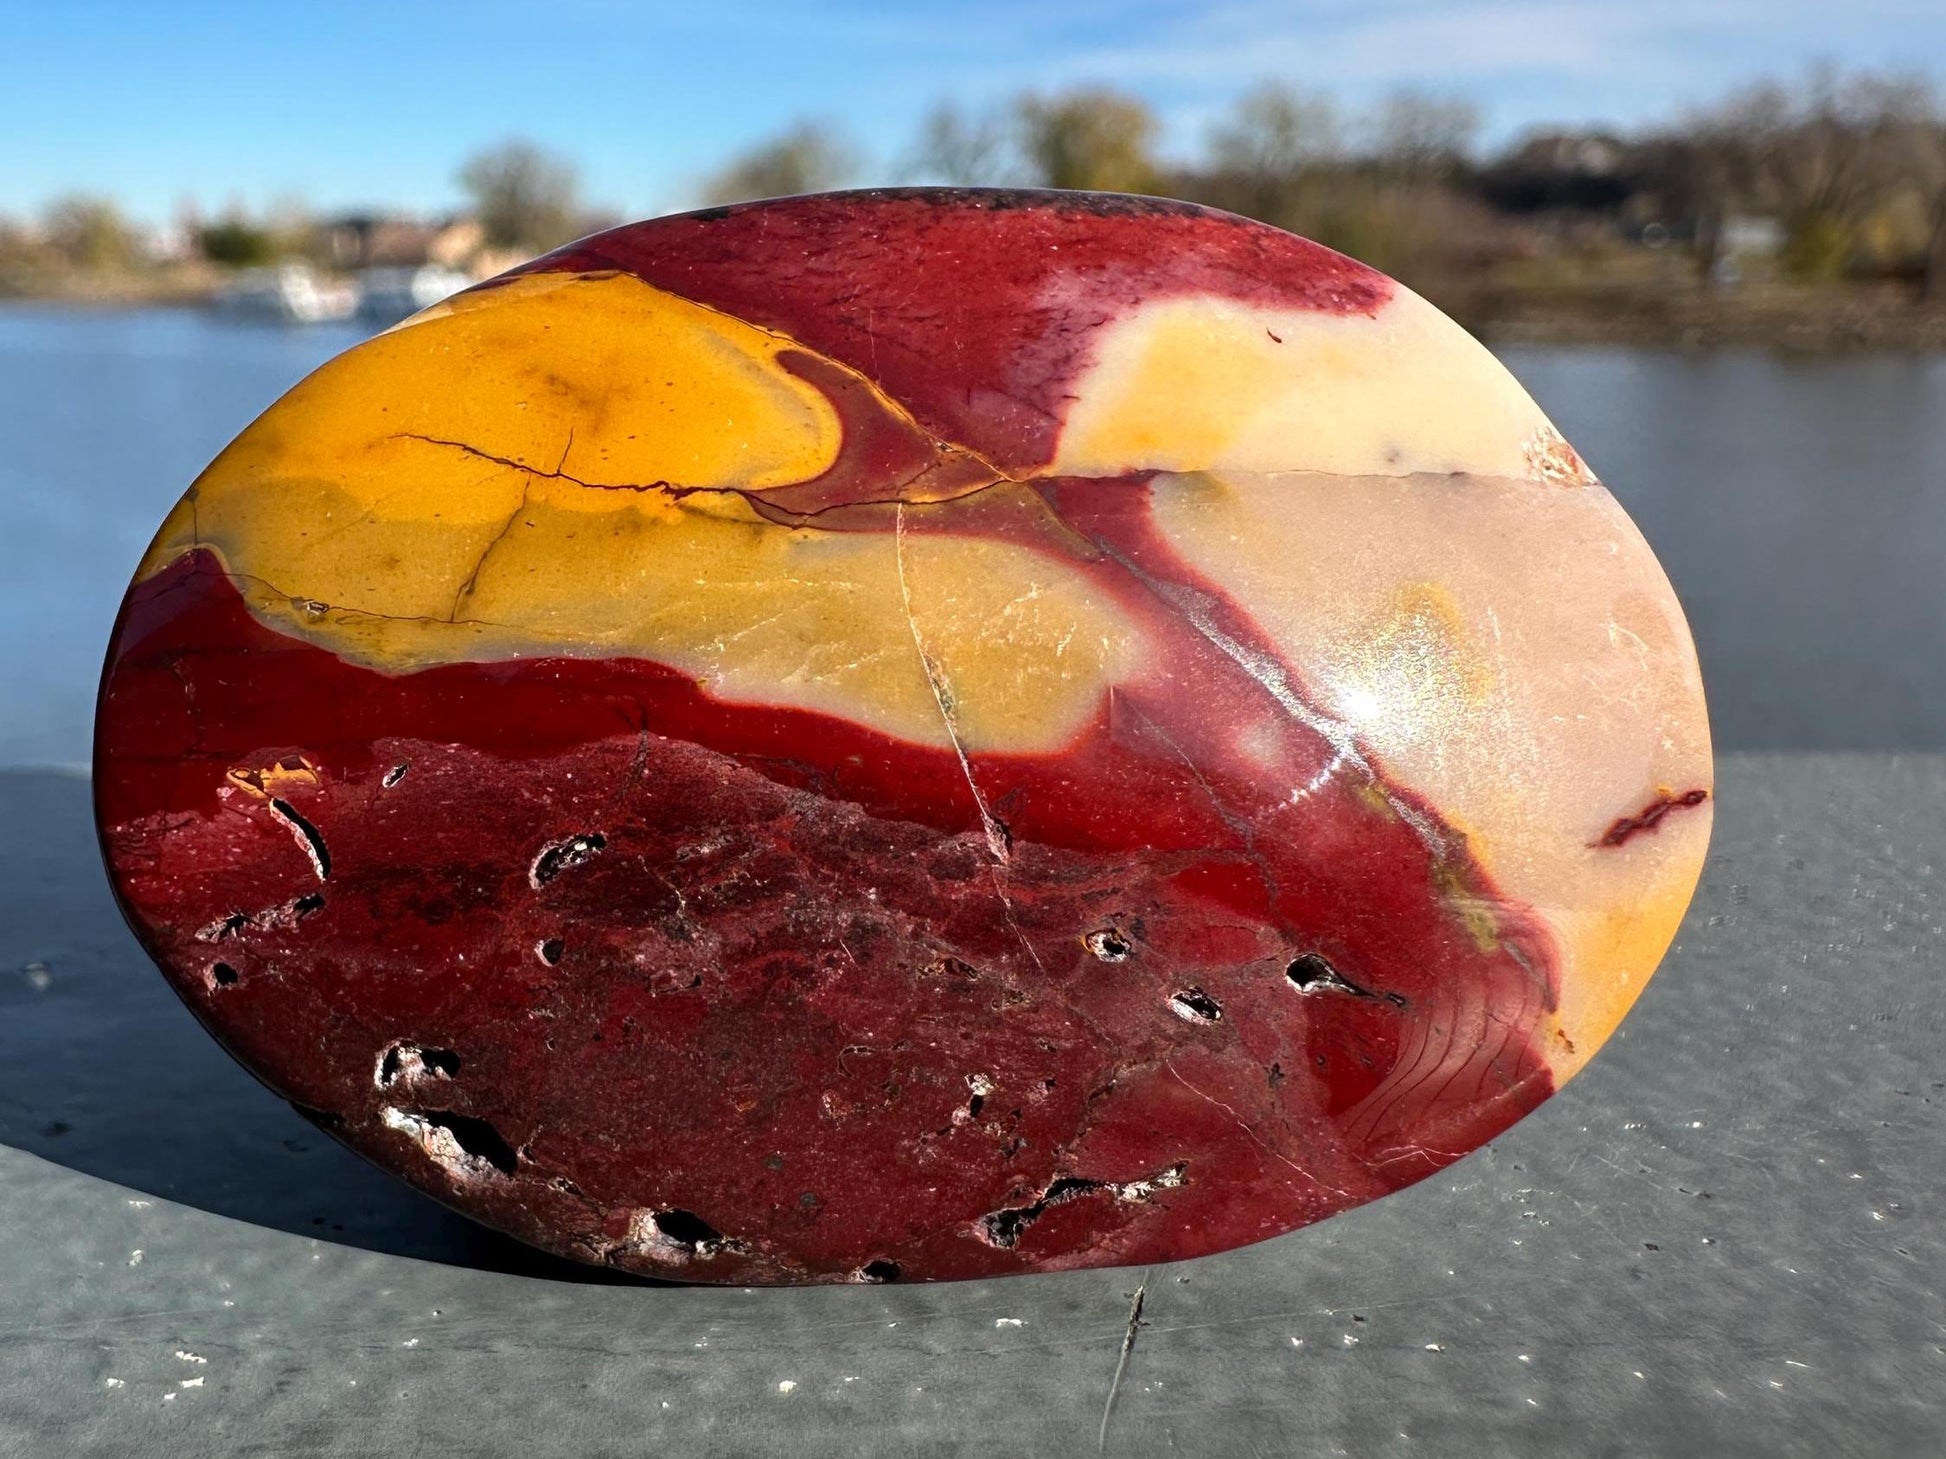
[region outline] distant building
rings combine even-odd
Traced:
[[[1615,214],[1637,188],[1635,150],[1623,139],[1603,132],[1551,132],[1532,135],[1494,162],[1480,177],[1481,189],[1489,201],[1505,211],[1520,213],[1566,212]]]
[[[449,268],[466,268],[484,245],[484,230],[476,218],[460,216],[433,221],[381,214],[347,214],[323,221],[319,227],[330,266],[344,271],[377,267],[408,268],[431,264]]]
[[[1627,144],[1617,137],[1604,133],[1545,133],[1528,138],[1509,158],[1516,165],[1541,175],[1595,177],[1613,176],[1622,169],[1628,154]]]
[[[1781,221],[1773,217],[1732,214],[1725,217],[1720,226],[1718,249],[1720,255],[1753,258],[1773,258],[1781,253],[1787,240],[1786,231]]]
[[[161,265],[179,264],[201,258],[195,222],[179,218],[170,222],[138,231],[138,244],[143,257],[151,263]]]

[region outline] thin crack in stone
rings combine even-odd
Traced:
[[[1247,817],[1239,816],[1227,807],[1200,768],[1171,736],[1150,716],[1133,703],[1123,700],[1129,713],[1139,720],[1176,755],[1195,780],[1220,820],[1241,841],[1246,859],[1257,871],[1265,886],[1273,906],[1282,898],[1281,886],[1268,860],[1258,847],[1255,827]]]
[[[1218,628],[1195,591],[1159,580],[1142,570],[1132,559],[1107,542],[1096,537],[1095,544],[1179,615],[1184,621],[1258,683],[1289,716],[1327,741],[1342,758],[1376,781],[1377,776],[1358,748],[1350,725],[1315,710],[1294,691],[1282,666],[1269,656],[1235,640]]]
[[[1225,1112],[1245,1135],[1262,1150],[1307,1180],[1348,1200],[1352,1198],[1349,1192],[1328,1184],[1287,1157],[1263,1140],[1251,1125],[1242,1118],[1233,1107],[1219,1100],[1190,1082],[1170,1063],[1165,1062],[1162,1067],[1183,1086],[1213,1106]]]
[[[475,627],[499,629],[511,633],[527,632],[525,626],[478,618],[450,619],[428,614],[390,614],[346,604],[321,604],[325,612],[375,619],[387,622],[416,623],[446,627]],[[316,601],[299,594],[288,592],[260,575],[233,570],[225,564],[219,574],[231,582],[241,585],[254,585],[264,597],[291,605]]]
[[[448,615],[448,622],[457,620],[461,603],[471,597],[488,560],[530,509],[534,476],[542,474],[531,470],[525,470],[520,498],[509,517],[482,552],[468,575],[460,584]],[[551,477],[560,478],[575,437],[575,428],[570,424],[563,449]]]
[[[979,813],[989,850],[997,862],[1005,864],[1010,858],[1009,838],[991,811],[976,781],[956,724],[952,691],[937,663],[926,648],[917,624],[905,562],[905,504],[899,503],[895,517],[895,565],[901,593],[904,615],[930,691]]]
[[[514,509],[484,549],[468,574],[458,586],[446,621],[453,624],[457,621],[461,605],[472,596],[487,562],[493,553],[506,539],[530,507],[533,473],[528,472],[524,481],[519,499]]]
[[[561,481],[593,491],[657,493],[678,501],[697,495],[733,496],[743,501],[766,520],[778,525],[811,526],[826,515],[848,509],[907,505],[907,499],[901,495],[841,500],[807,511],[782,506],[760,491],[745,487],[681,485],[665,480],[638,483],[590,481],[557,468],[551,471],[508,457],[499,456],[465,442],[418,433],[399,432],[387,439],[409,440],[458,451],[484,461],[544,479]],[[962,453],[992,473],[992,480],[972,486],[950,499],[961,499],[1002,484],[1032,478],[1014,478],[992,467],[977,453],[923,433],[938,450]],[[925,476],[930,467],[917,471],[892,487],[895,491]]]
[[[626,803],[640,786],[648,759],[651,733],[645,722],[638,722],[636,747],[615,788],[610,794],[606,805],[611,811]],[[638,704],[637,713],[642,712]]]
[[[544,479],[564,481],[590,490],[658,492],[679,496],[703,493],[741,493],[742,489],[681,486],[662,480],[644,483],[608,483],[592,482],[567,473],[559,467],[550,470],[513,458],[497,455],[463,441],[413,432],[397,432],[386,439],[408,440],[459,451],[473,457]],[[565,464],[565,450],[560,461]]]
[[[1020,926],[1004,883],[1005,871],[1011,857],[1011,837],[1004,824],[994,817],[975,779],[954,718],[950,688],[928,652],[917,625],[905,563],[905,505],[902,501],[895,508],[895,565],[905,618],[927,683],[979,813],[989,852],[994,857],[988,871],[1007,923],[1038,970],[1045,976],[1046,970],[1036,948]]]
[[[1201,594],[1192,589],[1159,581],[1110,543],[1097,537],[1095,544],[1263,688],[1290,717],[1323,738],[1335,751],[1333,759],[1305,786],[1294,789],[1293,803],[1314,794],[1342,767],[1353,767],[1382,797],[1388,809],[1416,834],[1438,867],[1447,867],[1456,859],[1453,839],[1444,827],[1393,790],[1358,745],[1349,724],[1315,710],[1296,693],[1284,668],[1269,655],[1232,638],[1213,622]],[[1491,915],[1494,909],[1481,905]]]

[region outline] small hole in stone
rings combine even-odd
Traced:
[[[1222,1018],[1222,1007],[1197,986],[1173,994],[1168,1001],[1171,1008],[1178,1016],[1193,1022],[1215,1022]]]
[[[984,1107],[986,1096],[992,1092],[996,1086],[990,1077],[982,1072],[967,1076],[967,1083],[971,1092],[965,1112],[969,1119],[978,1117]]]
[[[1051,1207],[1084,1195],[1107,1188],[1102,1181],[1081,1177],[1066,1176],[1055,1179],[1035,1201],[1028,1205],[1002,1209],[981,1217],[979,1226],[984,1238],[992,1244],[1009,1249],[1016,1245],[1023,1231]]]
[[[461,1058],[454,1050],[399,1043],[387,1048],[381,1055],[375,1081],[378,1088],[387,1088],[402,1077],[409,1082],[420,1078],[455,1079],[461,1070]]]
[[[248,914],[241,912],[236,912],[211,925],[197,934],[199,940],[210,942],[219,941],[226,937],[234,936],[251,926],[251,920]]]
[[[1059,1177],[1047,1187],[1043,1197],[1043,1205],[1057,1204],[1076,1195],[1085,1194],[1100,1188],[1103,1182],[1083,1177]]]
[[[235,968],[225,962],[215,962],[210,969],[211,979],[216,986],[227,987],[235,985],[239,980],[239,974]]]
[[[1127,960],[1133,952],[1133,947],[1119,931],[1111,927],[1089,933],[1083,939],[1084,944],[1092,955],[1104,962],[1117,963]]]
[[[331,867],[330,852],[319,829],[289,802],[281,798],[272,797],[269,802],[270,811],[289,826],[308,856],[320,881],[328,880]]]
[[[1330,962],[1317,953],[1307,953],[1293,960],[1287,967],[1286,975],[1293,985],[1302,990],[1308,990],[1337,983],[1341,980]]]
[[[564,940],[560,938],[549,938],[538,944],[537,953],[541,961],[548,966],[557,966],[564,954],[565,948]]]
[[[531,864],[529,875],[530,885],[538,890],[546,885],[562,872],[585,863],[605,848],[608,839],[599,831],[571,835],[543,846]]]
[[[301,919],[322,910],[325,905],[325,898],[316,892],[297,897],[292,904],[292,911],[297,918]]]
[[[446,1130],[465,1153],[486,1162],[504,1174],[514,1174],[518,1164],[518,1154],[493,1125],[483,1119],[439,1111],[428,1111],[423,1116],[430,1124]]]
[[[382,788],[387,789],[393,788],[405,777],[410,767],[409,762],[401,762],[386,773],[382,779],[381,784]]]
[[[679,1208],[655,1212],[653,1218],[657,1230],[663,1238],[675,1244],[695,1250],[714,1245],[723,1241],[722,1233],[694,1213]]]
[[[886,1283],[896,1281],[902,1272],[898,1263],[887,1259],[875,1259],[864,1266],[859,1273],[863,1281],[870,1283]]]
[[[1286,968],[1287,979],[1301,992],[1310,993],[1328,992],[1359,998],[1379,999],[1398,1008],[1406,1008],[1408,1000],[1396,992],[1375,992],[1348,979],[1320,954],[1306,953],[1293,960]]]

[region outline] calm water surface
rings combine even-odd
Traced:
[[[1742,747],[1946,747],[1946,358],[1871,357],[1800,360],[1756,354],[1524,347],[1506,352],[1508,363],[1614,490],[1657,550],[1688,610],[1701,650],[1719,745]],[[0,501],[5,507],[9,569],[0,579],[0,765],[85,763],[99,659],[129,575],[163,515],[214,453],[301,375],[362,337],[357,328],[282,328],[230,322],[187,309],[96,313],[20,305],[0,310]]]

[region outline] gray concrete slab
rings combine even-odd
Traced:
[[[1173,1266],[944,1286],[745,1291],[627,1283],[534,1256],[426,1202],[332,1145],[229,1062],[170,994],[117,920],[95,858],[83,780],[0,774],[0,1454],[361,1456],[1075,1453],[1102,1447],[1119,1454],[1940,1456],[1946,1445],[1946,757],[1732,756],[1722,767],[1717,849],[1678,948],[1619,1035],[1569,1089],[1493,1145],[1407,1193],[1250,1250]],[[1138,1286],[1143,1318],[1108,1411]]]

